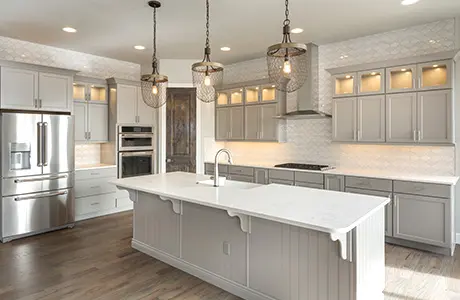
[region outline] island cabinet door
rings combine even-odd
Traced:
[[[340,175],[331,175],[327,174],[326,176],[325,174],[325,188],[326,190],[339,191],[344,191],[345,189],[345,180],[344,176]]]
[[[205,269],[213,273],[243,285],[247,284],[247,234],[241,230],[239,218],[235,217],[230,217],[226,211],[183,202],[182,229],[182,259],[187,262]]]
[[[162,251],[176,257],[180,257],[180,215],[173,211],[172,203],[169,201],[164,201],[159,198],[159,196],[138,192],[138,202],[134,204],[134,240],[145,244],[151,247]]]
[[[449,207],[450,199],[404,194],[394,194],[394,237],[412,241],[424,243],[439,246],[450,246],[451,241],[450,236],[450,211]]]

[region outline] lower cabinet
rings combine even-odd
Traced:
[[[294,185],[294,181],[279,179],[270,178],[268,182],[270,183],[268,184],[274,184],[289,185],[293,186]]]
[[[394,237],[412,241],[444,247],[450,247],[451,242],[451,218],[450,199],[404,194],[394,194],[393,222],[393,229]]]
[[[325,188],[326,190],[339,191],[345,191],[345,177],[342,175],[332,175],[326,174],[325,177]]]
[[[386,205],[385,214],[385,235],[388,236],[393,236],[393,202],[390,202],[390,203]],[[382,197],[390,197],[391,199],[391,192],[376,191],[370,190],[360,189],[354,188],[350,188],[346,187],[345,192],[358,194],[375,196]]]
[[[254,181],[254,177],[250,176],[242,175],[236,175],[230,174],[232,175],[228,175],[227,179],[230,180],[236,181],[243,182],[253,183]]]
[[[108,194],[84,197],[80,198],[76,198],[75,205],[75,214],[77,217],[80,216],[95,213],[106,210],[115,209],[116,207],[116,200],[113,192]]]
[[[268,184],[268,170],[266,169],[260,169],[256,168],[254,171],[255,178],[254,179],[254,183],[261,184]]]
[[[295,184],[295,186],[310,188],[320,189],[324,189],[324,185],[322,184],[306,182],[300,182],[296,181]]]

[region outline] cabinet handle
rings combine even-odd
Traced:
[[[39,108],[42,108],[42,99],[39,99]]]
[[[357,130],[357,140],[360,141],[361,139],[361,131],[359,130]]]
[[[353,140],[356,141],[357,140],[356,135],[356,130],[354,130],[353,133]]]
[[[38,108],[38,99],[34,99],[34,107],[37,108]]]
[[[417,141],[417,137],[416,130],[414,130],[413,133],[413,140],[416,141]]]
[[[421,81],[421,77],[419,77],[418,80],[418,88],[421,89],[422,87]]]
[[[416,86],[416,80],[414,77],[413,81],[412,85],[413,84],[412,88],[414,89],[418,88]]]
[[[419,129],[418,134],[418,138],[417,138],[419,142],[422,138],[421,132]]]
[[[94,202],[96,203],[92,203],[89,205],[94,206],[101,204],[98,202]]]
[[[88,138],[90,141],[91,137],[91,132],[88,132]]]

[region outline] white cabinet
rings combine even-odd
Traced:
[[[245,140],[278,141],[277,126],[278,121],[274,118],[277,114],[277,104],[252,105],[247,105],[245,108]]]
[[[357,94],[360,95],[383,94],[385,90],[385,73],[384,69],[376,69],[374,70],[370,70],[366,71],[358,72],[358,86],[357,90],[358,90]]]
[[[107,86],[105,80],[101,80],[90,78],[83,77],[79,76],[75,76],[75,80],[73,84],[73,101],[87,101],[102,104],[108,104],[108,99]],[[85,79],[86,79],[91,82],[86,82]]]
[[[71,112],[71,98],[72,76],[26,70],[18,68],[1,67],[1,109],[7,109],[30,110],[39,110],[61,112]]]
[[[11,109],[32,110],[37,109],[38,103],[38,72],[13,68],[1,67],[1,85],[0,89],[1,93],[1,109]]]
[[[417,89],[420,90],[448,89],[452,88],[452,61],[434,61],[436,62],[431,62],[417,65],[418,83]]]
[[[137,123],[149,125],[153,124],[154,120],[154,109],[146,104],[143,100],[141,88],[137,87],[138,94],[137,101]]]
[[[356,108],[357,98],[352,97],[348,98],[338,98],[333,100],[333,134],[332,139],[333,141],[348,142],[355,141],[357,140],[356,133]]]
[[[104,104],[85,103],[79,102],[75,102],[74,105],[75,129],[75,142],[108,142],[108,105]]]
[[[416,93],[405,93],[401,94],[386,95],[386,142],[416,142],[417,134],[416,125],[416,108],[417,98]]]
[[[420,143],[453,143],[453,132],[452,121],[453,117],[452,100],[452,90],[440,90],[436,91],[419,92],[417,95],[417,124],[418,130],[417,141]]]
[[[86,103],[81,103],[78,102],[74,103],[74,122],[75,134],[74,134],[76,143],[77,142],[86,142],[87,140],[88,124],[88,104]]]
[[[141,90],[139,86],[119,84],[117,86],[117,123],[124,124],[129,124],[140,123],[148,125],[149,124],[153,124],[154,120],[154,109],[146,105],[143,100]]]
[[[417,69],[416,65],[404,65],[406,66],[401,66],[389,68],[386,69],[386,93],[410,92],[416,90],[416,76]]]
[[[338,97],[353,96],[357,95],[357,86],[356,82],[357,78],[357,74],[355,73],[348,73],[344,74],[334,75],[333,78],[334,83],[333,86],[333,97]]]
[[[374,96],[359,97],[357,100],[357,141],[364,142],[385,142],[385,95],[378,95]]]

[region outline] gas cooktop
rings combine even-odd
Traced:
[[[327,165],[304,164],[292,163],[284,163],[286,164],[281,164],[275,165],[275,167],[280,168],[298,169],[305,170],[309,170],[322,171],[331,169],[334,168]]]

